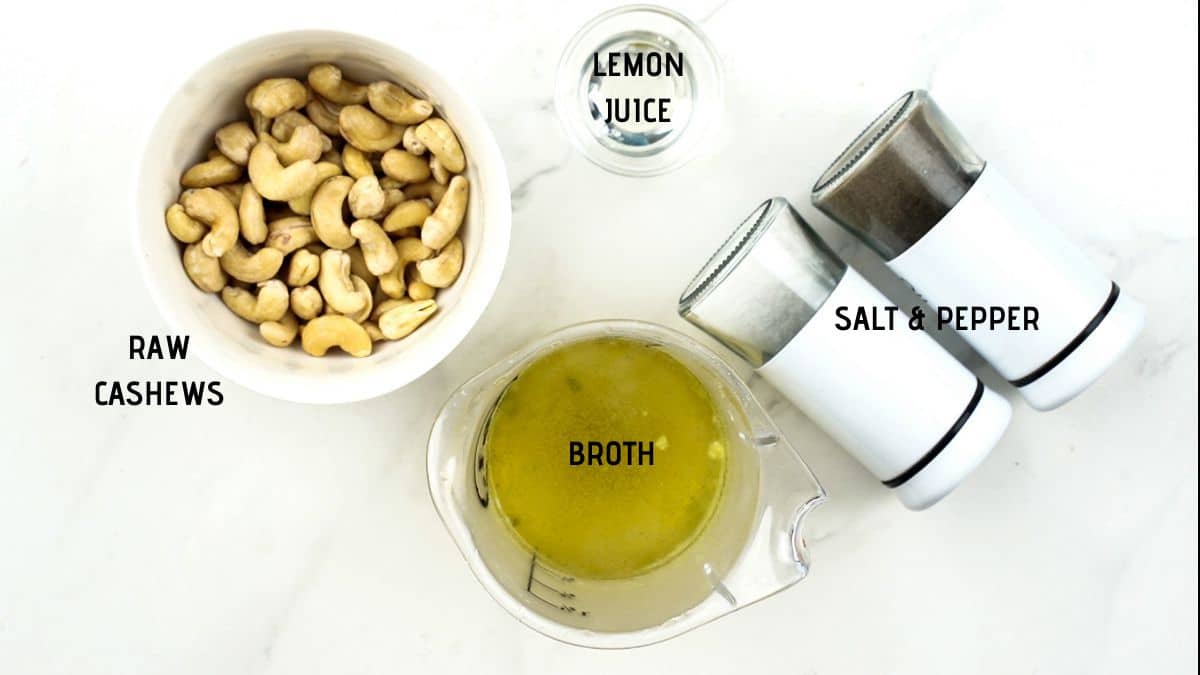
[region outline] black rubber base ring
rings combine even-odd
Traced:
[[[949,444],[966,423],[976,409],[983,396],[984,388],[982,381],[977,378],[977,384],[973,395],[965,409],[952,426],[931,449],[909,468],[894,478],[882,481],[883,485],[891,488],[895,488],[905,483],[931,463]]]
[[[1044,364],[1027,375],[1010,381],[1011,384],[1019,388],[1031,384],[1051,371],[1077,349],[1101,323],[1111,310],[1119,296],[1120,290],[1117,284],[1113,281],[1109,296],[1099,311],[1077,336],[1060,351]]]

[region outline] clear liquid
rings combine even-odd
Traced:
[[[595,76],[592,61],[588,61],[584,75],[587,100],[591,117],[590,127],[597,140],[610,149],[628,155],[649,155],[661,152],[679,137],[691,118],[694,95],[693,74],[684,53],[682,76],[671,74],[632,76]],[[596,49],[603,68],[609,52],[641,54],[644,62],[648,53],[657,52],[665,57],[667,53],[675,54],[683,52],[676,43],[659,34],[641,31],[622,33]],[[666,122],[635,121],[632,115],[628,122],[605,122],[608,115],[608,101],[643,100],[647,98],[668,99]],[[652,109],[657,112],[657,104]]]

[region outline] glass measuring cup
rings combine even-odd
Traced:
[[[779,591],[806,577],[810,563],[801,530],[805,516],[825,499],[825,491],[735,373],[708,349],[676,332],[648,323],[633,321],[596,321],[568,327],[539,339],[471,379],[452,395],[435,421],[430,436],[427,464],[430,491],[435,507],[476,577],[497,602],[526,625],[563,642],[597,648],[624,648],[645,645],[673,637]],[[637,341],[666,352],[692,371],[709,392],[728,430],[726,480],[715,512],[700,535],[681,554],[643,574],[631,578],[597,580],[566,576],[544,565],[512,533],[489,496],[484,446],[489,420],[506,388],[536,359],[567,344],[604,337],[616,337]]]

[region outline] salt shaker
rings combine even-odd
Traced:
[[[940,347],[926,332],[910,328],[907,315],[896,309],[874,286],[841,260],[781,197],[762,202],[711,258],[680,297],[679,314],[746,360],[886,485],[894,489],[905,506],[915,510],[927,508],[952,491],[988,454],[1007,428],[1011,415],[1010,405]],[[891,306],[894,324],[890,330],[850,330],[844,318],[857,311],[882,311]]]
[[[1040,411],[1056,408],[1082,392],[1124,352],[1142,329],[1144,313],[1141,306],[1106,276],[995,169],[974,152],[927,93],[919,90],[906,93],[870,125],[827,170],[812,189],[813,204],[862,239],[936,309],[939,326],[955,328],[970,345],[1019,390],[1029,404]]]

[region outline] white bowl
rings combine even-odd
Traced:
[[[496,289],[507,254],[511,227],[510,188],[500,151],[480,111],[443,77],[407,53],[377,41],[350,34],[325,31],[297,31],[262,37],[225,51],[194,73],[170,99],[147,139],[135,188],[134,246],[149,290],[173,331],[191,336],[190,346],[200,358],[225,377],[258,392],[283,399],[309,403],[338,403],[367,399],[400,388],[434,367],[458,345],[479,318]],[[181,248],[164,227],[164,212],[180,193],[179,176],[212,146],[214,130],[231,120],[247,118],[243,102],[245,92],[264,77],[292,76],[302,80],[310,66],[329,61],[342,67],[347,77],[357,81],[391,80],[430,100],[457,133],[467,157],[471,196],[461,235],[465,249],[465,263],[459,280],[437,295],[439,310],[425,325],[402,341],[377,343],[370,357],[354,358],[335,349],[323,358],[312,357],[295,346],[283,350],[264,343],[256,326],[233,315],[217,295],[202,292],[191,283],[181,266]]]

